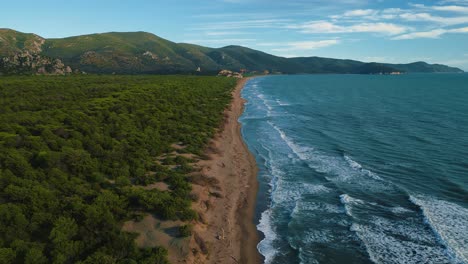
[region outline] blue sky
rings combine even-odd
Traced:
[[[156,0],[152,1],[134,0],[75,0],[61,1],[43,0],[41,1],[5,1],[2,5],[0,20],[0,27],[10,28],[25,32],[33,32],[45,37],[62,37],[100,32],[117,31],[147,31],[176,42],[188,42],[213,47],[219,47],[232,44],[245,46],[281,56],[316,56],[396,63],[403,63],[422,60],[432,63],[441,63],[459,67],[468,71],[468,0],[407,1],[395,0],[234,0],[176,0],[168,1]]]

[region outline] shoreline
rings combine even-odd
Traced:
[[[200,217],[199,221],[194,224],[193,235],[190,242],[192,253],[189,257],[185,259],[186,263],[250,263],[254,264],[261,263],[262,258],[256,247],[259,242],[259,234],[254,222],[258,187],[256,161],[243,139],[241,132],[241,125],[238,120],[244,110],[245,101],[241,96],[241,91],[245,85],[252,77],[240,79],[232,93],[232,100],[230,106],[224,111],[225,119],[222,128],[212,140],[206,152],[207,159],[198,161],[195,165],[199,170],[198,175],[201,180],[192,183],[193,193],[198,196],[198,201],[193,204],[192,208],[197,211]]]

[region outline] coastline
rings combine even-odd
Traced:
[[[260,263],[262,258],[256,247],[259,242],[258,232],[254,221],[258,183],[256,178],[257,168],[254,156],[250,152],[241,135],[241,125],[238,120],[243,113],[245,100],[241,96],[241,91],[249,78],[240,79],[232,93],[233,98],[229,108],[224,111],[225,120],[219,133],[212,139],[206,152],[206,159],[199,160],[195,165],[198,170],[198,181],[193,181],[193,193],[198,196],[198,201],[193,204],[192,208],[199,213],[200,219],[194,226],[192,238],[190,242],[192,253],[185,261],[189,263]]]

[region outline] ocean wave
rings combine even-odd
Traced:
[[[349,156],[345,155],[344,154],[344,158],[346,161],[351,167],[352,168],[361,172],[376,180],[384,180],[376,174],[372,172],[369,170],[363,168],[362,165],[355,161],[350,158]]]
[[[301,160],[307,163],[309,167],[320,173],[327,174],[326,179],[330,181],[352,181],[356,184],[360,184],[365,188],[369,188],[383,190],[394,190],[396,187],[386,182],[379,176],[369,170],[363,168],[360,164],[353,160],[348,156],[341,157],[339,156],[332,156],[326,155],[317,151],[312,147],[299,145],[286,135],[286,133],[271,121],[267,121],[279,134],[281,138],[296,156]],[[355,181],[356,177],[360,176],[366,176],[371,180],[378,181],[371,184],[367,181]]]
[[[251,101],[252,99],[254,107],[258,110],[260,110],[260,112],[266,112],[263,116],[264,119],[279,117],[293,117],[296,115],[292,115],[283,109],[279,109],[277,104],[275,100],[269,99],[262,93],[256,93],[254,99],[250,98],[247,100]],[[257,102],[259,103],[254,103]]]
[[[392,207],[391,206],[390,211],[395,214],[400,214],[413,213],[413,211],[410,211],[412,210],[399,206],[395,206],[397,207]]]
[[[279,134],[282,139],[292,151],[294,154],[298,156],[301,160],[305,161],[309,160],[308,159],[307,153],[313,150],[313,148],[311,147],[302,147],[298,145],[295,144],[292,139],[291,139],[277,126],[272,122],[271,121],[267,121]]]
[[[260,219],[259,223],[256,228],[264,234],[264,239],[260,241],[260,242],[257,246],[257,248],[262,255],[264,256],[265,260],[265,264],[272,263],[273,260],[278,252],[277,251],[273,244],[277,238],[277,234],[273,228],[271,217],[271,213],[273,212],[269,209],[263,212]]]
[[[360,207],[374,208],[373,209],[373,210],[377,210],[381,212],[387,212],[391,213],[395,215],[402,215],[415,214],[415,212],[410,209],[401,206],[395,205],[397,206],[386,206],[376,203],[377,202],[365,201],[360,199],[354,198],[347,194],[343,194],[339,197],[341,202],[344,206],[348,215],[352,217],[351,212],[353,206]]]
[[[403,263],[407,264],[418,263],[439,264],[450,263],[450,259],[445,254],[444,249],[442,246],[435,244],[428,244],[421,241],[416,241],[408,239],[403,239],[400,235],[392,233],[387,229],[385,229],[383,223],[376,223],[367,225],[363,224],[353,223],[350,230],[356,233],[360,240],[363,242],[371,260],[375,263],[390,264],[399,264]],[[421,229],[410,229],[416,232]]]
[[[436,238],[433,233],[426,229],[422,220],[417,213],[401,206],[387,207],[374,202],[367,201],[353,197],[347,194],[343,194],[339,198],[345,208],[346,214],[352,218],[353,223],[350,230],[355,232],[364,245],[372,261],[376,263],[421,263],[451,263],[449,256],[446,253],[444,246],[438,243]],[[368,211],[390,212],[400,214],[404,214],[407,216],[396,221],[380,216],[369,216]]]
[[[299,249],[299,254],[300,264],[319,264],[319,262],[314,258],[313,254],[308,253],[307,251],[308,250],[301,247]]]
[[[340,196],[340,200],[344,207],[345,208],[345,212],[348,216],[353,217],[353,205],[364,205],[365,203],[364,201],[356,198],[354,198],[347,194],[343,194],[341,195]]]
[[[275,178],[274,190],[272,190],[272,194],[273,204],[289,203],[292,206],[300,199],[305,195],[320,194],[324,193],[331,192],[331,189],[323,185],[304,182],[299,182],[287,181],[281,178]]]
[[[320,202],[310,202],[301,200],[297,200],[295,206],[293,210],[293,217],[300,214],[307,215],[313,213],[315,214],[320,213],[334,213],[339,214],[344,213],[344,211],[340,206],[332,204]]]
[[[290,103],[286,103],[278,99],[275,100],[278,105],[281,106],[290,106],[291,104]]]
[[[357,170],[361,170],[362,168],[362,166],[360,164],[353,160],[348,156],[344,155],[344,157],[345,159],[352,168]]]
[[[410,201],[421,208],[423,214],[426,222],[434,232],[442,244],[446,246],[449,255],[453,258],[456,263],[468,263],[468,209],[459,205],[427,196],[410,196]]]

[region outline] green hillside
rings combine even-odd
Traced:
[[[19,52],[26,50],[33,52],[39,52],[42,45],[44,41],[44,39],[34,34],[23,33],[9,29],[0,29],[0,56],[5,56],[14,55]]]
[[[425,62],[413,62],[415,63],[403,64],[385,64],[388,66],[394,67],[406,72],[438,72],[442,73],[447,72],[463,72],[459,69],[454,67],[449,67],[445,65],[437,64],[429,64]]]
[[[120,73],[174,72],[195,70],[195,66],[191,60],[187,59],[183,56],[184,49],[174,43],[145,32],[137,32],[119,33],[114,32],[109,33],[86,35],[61,39],[49,39],[45,41],[43,54],[50,57],[61,58],[67,64],[74,68],[78,68],[83,71],[109,73],[113,72]]]
[[[0,73],[8,74],[27,73],[36,73],[38,68],[35,60],[47,58],[49,64],[42,62],[46,65],[53,64],[42,69],[42,73],[68,73],[67,66],[75,72],[104,73],[131,74],[158,73],[193,73],[200,69],[201,74],[214,74],[223,69],[236,71],[243,69],[260,72],[266,71],[294,74],[301,73],[357,73],[361,74],[386,73],[394,71],[411,72],[463,72],[459,69],[437,64],[432,65],[422,62],[403,64],[366,63],[357,61],[314,57],[288,58],[276,56],[241,46],[230,46],[219,48],[211,48],[185,43],[175,43],[146,32],[115,32],[85,35],[58,39],[44,39],[32,34],[27,34],[11,30],[3,29],[0,33],[0,62]],[[18,54],[28,57],[19,61],[14,58]],[[52,63],[58,59],[60,63]],[[29,64],[24,60],[34,62]]]

